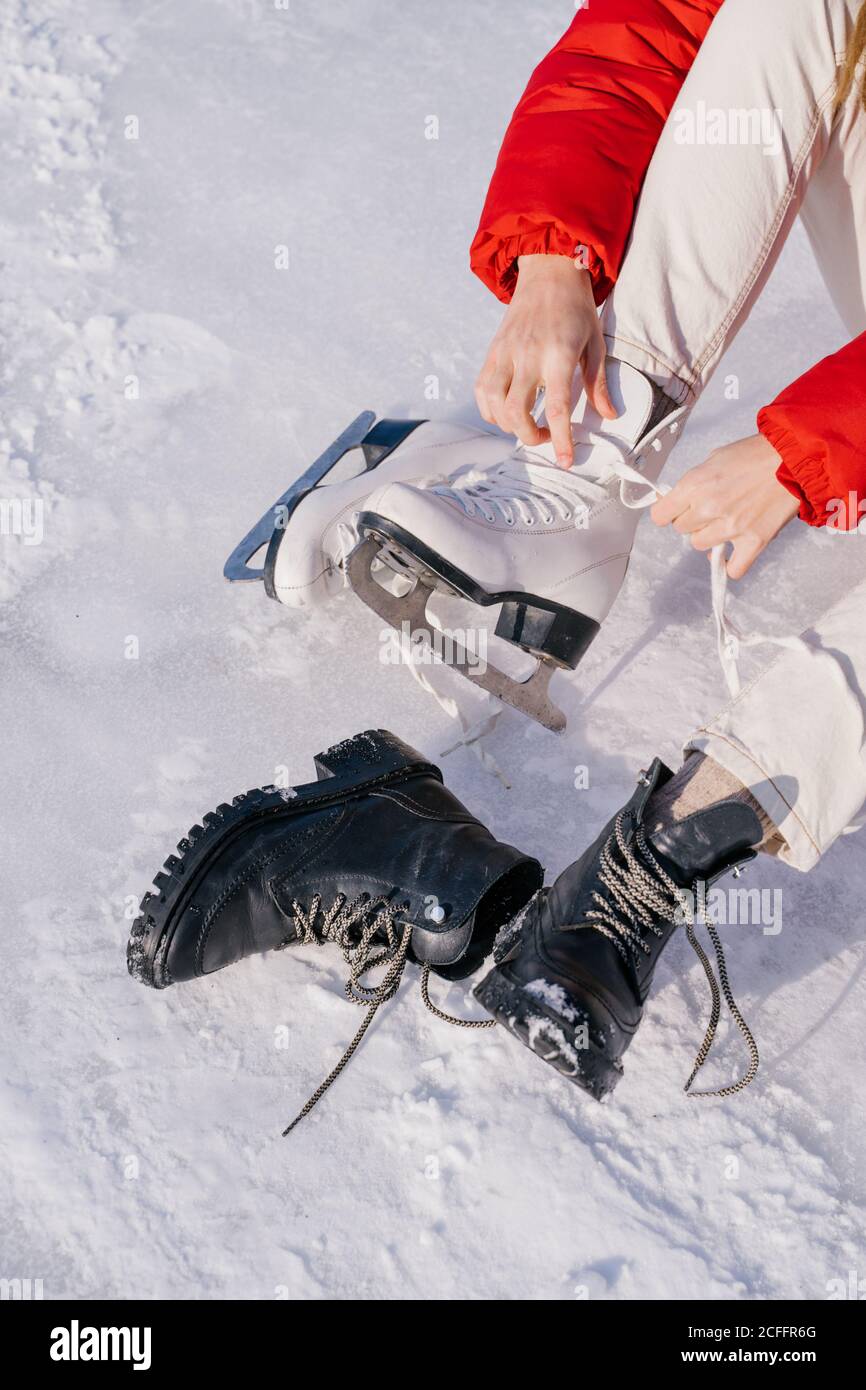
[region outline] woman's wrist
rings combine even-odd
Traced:
[[[521,255],[516,259],[519,273],[535,274],[540,273],[564,273],[576,274],[590,280],[589,272],[574,259],[564,254],[548,253],[538,253],[534,254]]]
[[[518,276],[517,285],[545,281],[549,283],[562,283],[569,292],[575,291],[588,301],[594,303],[592,278],[590,272],[566,255],[542,254],[518,256]]]

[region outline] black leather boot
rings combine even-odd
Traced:
[[[543,874],[538,863],[498,840],[444,787],[440,770],[391,733],[375,730],[357,735],[314,758],[318,781],[289,789],[253,789],[203,817],[203,825],[193,827],[156,877],[132,926],[127,955],[130,975],[156,989],[207,975],[252,954],[277,949],[319,935],[319,927],[339,899],[343,916],[355,902],[356,936],[378,915],[382,916],[381,937],[386,939],[385,917],[411,929],[408,956],[453,979],[469,974],[487,957],[498,929],[537,890]]]
[[[302,942],[337,943],[349,968],[348,997],[369,1010],[343,1062],[357,1046],[376,1009],[397,990],[407,957],[421,963],[424,1002],[439,1016],[426,991],[429,970],[452,979],[467,976],[488,956],[498,929],[524,905],[543,881],[540,864],[497,840],[443,785],[440,770],[390,732],[372,731],[357,735],[315,757],[318,781],[291,789],[254,789],[217,808],[190,831],[156,877],[132,927],[127,954],[129,973],[143,983],[158,988],[208,975],[247,956]],[[376,987],[362,982],[367,971],[379,964],[385,976]]]
[[[750,1069],[741,1081],[712,1094],[727,1094],[749,1083],[757,1069],[757,1048],[732,998],[717,932],[701,910],[707,887],[726,872],[754,858],[763,833],[757,814],[744,802],[727,799],[651,834],[644,827],[645,808],[653,791],[671,778],[671,771],[656,759],[625,807],[609,822],[593,845],[546,890],[542,890],[502,933],[493,950],[497,965],[474,990],[482,1005],[520,1040],[567,1077],[601,1101],[623,1076],[622,1059],[640,1023],[658,959],[677,926],[683,925],[705,968],[713,996],[713,1016],[686,1090],[708,1054],[719,1013],[719,992],[708,959],[694,936],[694,919],[703,920],[713,942],[726,1001],[751,1050]]]

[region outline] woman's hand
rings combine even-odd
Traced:
[[[799,511],[800,503],[775,477],[781,457],[763,435],[759,434],[716,449],[705,462],[689,470],[666,495],[654,504],[651,511],[652,519],[660,526],[671,524],[678,533],[690,536],[694,549],[705,551],[725,542],[732,542],[733,550],[727,564],[728,577],[736,580],[744,575],[758,556],[778,533]]]
[[[591,276],[564,255],[538,255],[519,257],[519,273],[513,299],[492,342],[474,391],[482,417],[532,446],[552,439],[559,464],[569,468],[573,461],[571,426],[573,377],[578,366],[582,368],[584,384],[590,403],[604,418],[615,419],[617,414],[609,399],[605,375],[605,346],[593,297]],[[531,414],[539,387],[546,389],[545,413],[549,428],[539,428]]]

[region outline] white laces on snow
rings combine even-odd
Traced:
[[[711,558],[712,609],[716,627],[719,658],[731,696],[735,698],[740,694],[741,684],[738,667],[738,659],[742,648],[766,644],[803,653],[813,658],[829,654],[817,652],[798,635],[781,636],[756,632],[745,633],[729,614],[727,605],[728,575],[726,565],[726,545],[713,547]],[[834,659],[834,667],[840,669]]]

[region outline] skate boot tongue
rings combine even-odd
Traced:
[[[575,468],[587,462],[599,439],[605,438],[618,445],[626,452],[631,452],[649,428],[656,410],[659,393],[647,377],[627,363],[608,356],[606,360],[606,372],[609,394],[617,413],[617,419],[606,420],[591,407],[585,392],[581,391],[572,416],[572,433],[575,449]],[[534,447],[524,446],[522,452],[531,459],[556,465],[556,453],[551,443]]]
[[[698,880],[712,882],[735,865],[754,858],[763,833],[759,818],[751,807],[742,801],[726,800],[696,812],[680,821],[668,823],[654,830],[648,829],[647,840],[666,871],[681,887],[688,887]]]

